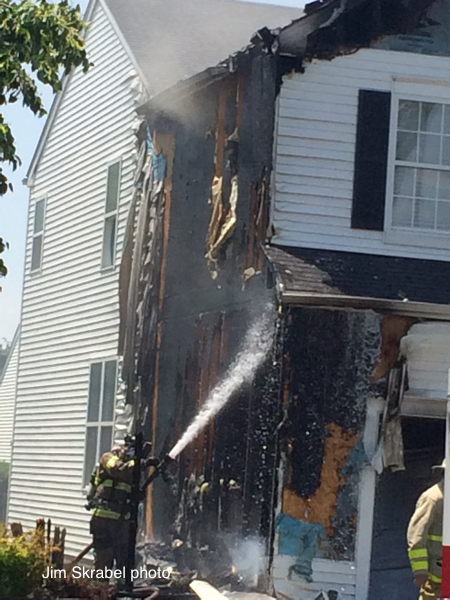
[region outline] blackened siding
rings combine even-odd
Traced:
[[[252,202],[263,201],[257,208],[263,220],[268,212],[265,191],[271,169],[275,89],[276,84],[274,57],[262,55],[242,67],[238,74],[199,93],[183,103],[183,114],[152,119],[151,127],[175,135],[175,147],[165,289],[162,312],[162,336],[160,348],[159,401],[156,416],[156,450],[165,452],[170,449],[205,400],[208,391],[221,376],[233,359],[249,324],[273,292],[267,289],[264,271],[251,258],[259,254],[259,240],[256,235]],[[278,367],[273,365],[274,373],[270,370],[260,375],[255,385],[241,391],[215,421],[182,455],[173,488],[158,480],[154,487],[154,529],[157,534],[175,533],[183,539],[204,543],[209,531],[218,530],[268,535],[275,460],[275,431],[279,421],[278,386],[274,384]],[[217,280],[212,278],[205,255],[211,215],[211,188],[216,167],[216,133],[221,94],[225,86],[231,86],[225,112],[225,128],[227,137],[240,125],[237,171],[239,191],[236,228],[219,252]],[[228,194],[230,165],[224,164],[224,207],[228,207]],[[146,402],[150,405],[146,427],[148,435],[153,429],[150,390],[146,390]],[[244,270],[253,264],[255,273],[244,284]],[[205,479],[209,484],[206,496],[197,489]],[[202,521],[201,531],[195,533],[195,521]]]
[[[286,330],[284,379],[288,382],[289,396],[286,400],[286,414],[281,436],[286,441],[289,475],[283,496],[283,512],[294,518],[322,524],[328,539],[324,558],[354,560],[359,471],[365,459],[361,444],[367,398],[374,392],[371,381],[379,351],[380,337],[379,317],[373,313],[300,308],[289,311]],[[302,511],[304,505],[309,507],[307,512]]]

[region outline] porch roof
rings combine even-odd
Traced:
[[[387,256],[306,248],[282,247],[271,245],[265,247],[265,252],[277,276],[281,298],[286,304],[319,304],[338,307],[370,308],[403,314],[413,314],[417,317],[450,319],[450,262]]]

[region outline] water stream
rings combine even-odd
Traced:
[[[201,409],[180,439],[169,453],[170,458],[174,459],[192,442],[211,420],[227,403],[239,388],[252,380],[258,368],[264,360],[272,345],[274,336],[274,310],[272,306],[267,306],[262,313],[252,324],[247,332],[240,351],[224,377],[210,393]]]

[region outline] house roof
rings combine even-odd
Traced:
[[[284,294],[305,294],[340,297],[344,296],[391,300],[405,303],[414,302],[450,305],[450,262],[335,251],[287,247],[267,246],[265,250],[267,256],[280,280]]]
[[[262,27],[280,28],[303,16],[302,9],[238,0],[101,0],[126,50],[137,68],[150,96],[155,96],[180,82],[191,78],[215,66],[250,43],[251,36]],[[27,173],[27,184],[31,184],[66,85],[69,78],[65,76],[63,80],[63,91],[56,95]],[[90,0],[84,19],[89,21],[99,0]]]
[[[103,0],[106,5],[145,78],[149,95],[153,96],[183,80],[216,65],[248,44],[253,33],[265,26],[269,29],[284,26],[303,15],[303,10],[259,3],[230,0]]]

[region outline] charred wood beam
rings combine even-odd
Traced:
[[[281,292],[281,301],[284,305],[291,306],[314,306],[326,308],[348,308],[364,310],[373,310],[377,312],[388,314],[394,314],[412,317],[450,321],[450,307],[447,305],[441,305],[422,302],[408,301],[401,301],[370,297],[341,295],[319,294],[286,290]]]

